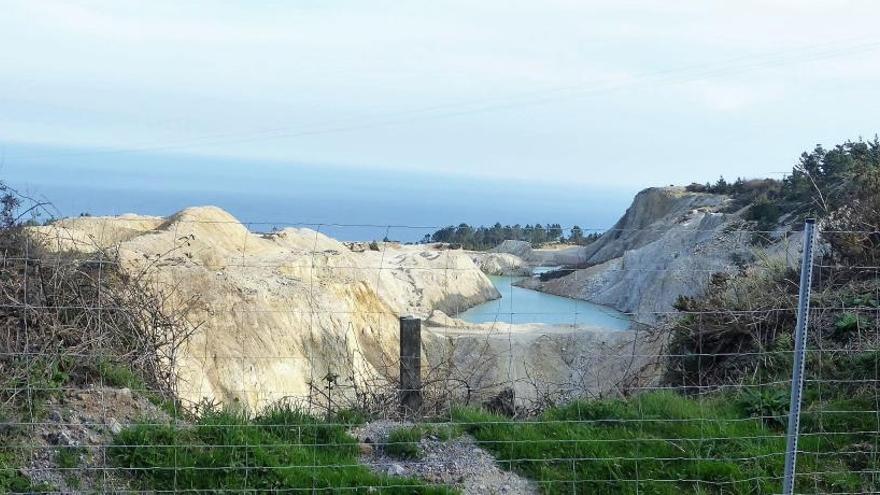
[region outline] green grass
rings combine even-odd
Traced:
[[[385,452],[392,457],[400,459],[417,459],[421,458],[421,450],[419,446],[419,441],[423,438],[421,430],[416,426],[411,428],[401,428],[393,430],[388,436],[383,447]]]
[[[338,418],[325,422],[286,408],[278,407],[252,418],[240,413],[208,411],[193,426],[136,424],[117,435],[108,452],[114,464],[127,471],[146,488],[154,490],[202,491],[251,490],[257,493],[267,493],[276,490],[302,489],[307,492],[313,489],[322,493],[452,493],[447,488],[424,485],[416,480],[377,475],[358,465],[358,448],[355,440],[346,433],[346,427]]]
[[[0,493],[33,493],[50,492],[54,488],[44,483],[35,484],[20,472],[19,467],[22,466],[22,460],[6,451],[0,450]],[[1,436],[0,440],[4,440]]]
[[[698,399],[667,392],[649,393],[623,400],[580,401],[550,410],[531,421],[516,420],[465,407],[453,411],[453,424],[427,423],[392,431],[384,448],[397,458],[419,458],[418,441],[429,436],[448,441],[466,431],[496,456],[501,466],[536,481],[543,493],[657,494],[767,494],[780,492],[785,449],[783,392],[775,390],[758,393],[717,394]],[[413,480],[375,475],[357,464],[357,444],[346,432],[346,424],[363,420],[355,415],[341,416],[325,422],[285,408],[276,408],[252,419],[240,413],[208,411],[195,425],[135,425],[118,435],[108,453],[117,466],[128,470],[146,489],[192,491],[252,490],[259,493],[280,489],[312,489],[337,493],[369,493],[372,486],[381,493],[449,493],[445,488],[428,486]],[[862,492],[876,489],[869,473],[880,468],[879,454],[870,450],[877,440],[878,422],[874,398],[865,392],[827,389],[821,393],[807,389],[798,463],[798,490],[802,492]]]
[[[57,452],[55,456],[55,461],[59,468],[66,469],[71,469],[79,466],[81,461],[81,457],[84,452],[84,449],[76,447],[62,447]]]
[[[143,382],[129,367],[116,363],[108,359],[104,358],[98,360],[96,364],[97,371],[103,381],[104,385],[114,387],[126,387],[132,389],[145,389]]]
[[[662,494],[703,493],[761,494],[779,493],[784,463],[785,438],[783,430],[764,420],[750,417],[739,397],[723,395],[697,400],[666,392],[645,394],[626,400],[582,401],[551,410],[533,421],[517,421],[472,409],[457,409],[454,414],[455,421],[464,425],[483,447],[494,453],[502,465],[538,482],[544,493]],[[865,414],[825,415],[822,428],[814,421],[806,420],[799,448],[803,451],[823,454],[802,454],[798,461],[799,473],[824,473],[799,477],[798,488],[809,493],[817,490],[859,492],[872,487],[870,475],[860,477],[854,470],[878,467],[877,459],[862,455],[855,460],[841,454],[860,442],[876,442],[876,436],[815,434],[824,431],[864,431],[857,428],[871,426],[867,431],[877,430],[876,419],[871,424],[865,404],[823,404],[823,411],[835,407],[862,407]]]
[[[450,424],[427,423],[412,426],[399,428],[392,431],[387,438],[383,448],[388,455],[400,459],[418,459],[422,457],[419,442],[425,438],[432,438],[441,441],[446,441],[459,436],[463,433],[462,429],[456,425]]]
[[[128,388],[146,398],[154,405],[160,408],[170,416],[178,418],[182,416],[183,412],[174,401],[164,397],[146,385],[143,380],[126,365],[118,363],[106,358],[101,358],[94,365],[95,370],[100,378],[102,383],[106,386],[122,388]]]

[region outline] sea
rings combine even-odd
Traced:
[[[291,226],[308,226],[343,241],[387,239],[413,243],[443,226],[465,223],[472,225],[558,223],[566,227],[577,225],[588,231],[608,229],[622,215],[636,190],[541,180],[540,176],[528,181],[391,170],[376,167],[356,167],[147,152],[5,144],[0,159],[0,180],[21,191],[52,203],[52,216],[140,214],[166,216],[189,206],[212,205],[225,209],[256,232]]]

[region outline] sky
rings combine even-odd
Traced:
[[[107,1],[0,0],[0,147],[9,146],[3,160],[21,164],[37,158],[17,145],[49,145],[80,149],[84,153],[173,153],[378,170],[611,187],[680,184],[726,176],[771,176],[790,169],[801,152],[821,142],[827,145],[878,133],[880,73],[880,2],[815,0],[657,1],[494,0],[366,1]]]

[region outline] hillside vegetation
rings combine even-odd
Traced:
[[[711,190],[720,188],[735,197],[749,197],[761,214],[774,213],[755,222],[773,227],[786,214],[786,221],[796,226],[808,215],[819,219],[821,247],[817,256],[813,291],[812,348],[836,349],[841,347],[873,345],[880,286],[876,270],[880,246],[880,143],[876,139],[869,142],[848,142],[828,150],[818,147],[812,152],[804,154],[790,176],[781,182],[761,181],[751,188],[749,181],[738,181],[731,185],[714,185]],[[746,372],[752,375],[771,377],[788,373],[784,366],[790,359],[768,358],[769,353],[787,351],[791,345],[791,331],[794,325],[799,274],[793,269],[768,261],[745,267],[740,274],[718,274],[712,278],[710,289],[704,297],[680,297],[675,307],[683,313],[673,326],[672,354],[681,355],[670,362],[668,379],[676,385],[687,386],[736,380]],[[755,362],[754,353],[759,353],[760,362]]]

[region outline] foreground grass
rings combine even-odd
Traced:
[[[358,448],[355,440],[347,434],[345,421],[336,420],[324,422],[286,408],[276,408],[254,418],[231,412],[208,412],[194,426],[138,424],[120,433],[109,450],[110,457],[117,466],[127,471],[146,488],[154,490],[175,490],[179,492],[202,492],[245,491],[257,493],[282,492],[439,494],[452,492],[446,488],[428,486],[412,479],[376,475],[357,463]]]
[[[645,393],[626,400],[581,401],[553,409],[530,421],[513,420],[476,409],[455,409],[451,423],[428,423],[394,431],[384,449],[398,458],[418,458],[418,441],[428,436],[447,440],[465,431],[496,456],[501,466],[536,481],[543,493],[659,494],[779,494],[784,464],[786,401],[784,390],[767,390],[756,393],[720,394],[702,398],[692,398],[669,392]],[[426,486],[415,480],[378,476],[357,465],[357,444],[346,432],[347,421],[339,418],[325,422],[279,407],[255,418],[227,412],[206,413],[194,426],[140,424],[120,433],[109,451],[112,461],[150,489],[188,491],[308,491],[342,493],[448,493],[446,488]],[[841,390],[834,394],[808,390],[799,447],[797,492],[861,493],[878,489],[872,476],[880,466],[876,394]]]
[[[784,464],[785,438],[778,417],[753,418],[743,413],[744,408],[737,397],[721,396],[697,400],[666,392],[645,394],[628,400],[577,402],[549,411],[534,421],[514,421],[472,409],[459,409],[454,414],[455,421],[465,426],[481,445],[495,454],[502,466],[537,481],[544,493],[663,494],[700,493],[761,494],[779,493]],[[860,452],[859,445],[877,442],[876,434],[838,433],[876,431],[876,409],[867,403],[836,404],[846,408],[848,415],[828,415],[822,425],[807,413],[800,445],[798,489],[806,493],[825,491],[859,493],[874,487],[869,469],[878,469],[876,454]],[[832,404],[825,404],[824,410],[830,412]],[[828,430],[828,420],[835,426]]]

